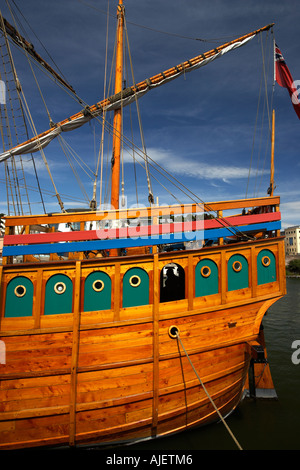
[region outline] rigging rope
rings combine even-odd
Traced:
[[[44,151],[40,146],[40,152],[46,168],[53,186],[55,193],[57,199],[60,207],[63,212],[65,211],[64,206],[53,179]],[[22,94],[24,102],[24,108],[25,112],[27,112],[28,119],[32,129],[32,132],[36,135],[38,135],[31,115],[25,96]]]
[[[147,158],[151,161],[150,166],[152,167],[178,189],[192,200],[196,205],[206,206],[208,212],[212,213],[214,212],[218,217],[217,211],[214,211],[208,204],[203,201],[194,193],[190,190],[182,183],[156,162],[148,155]],[[225,222],[221,219],[224,218],[219,216],[217,219],[220,224],[228,229],[234,235],[240,236],[244,238],[253,239],[252,237],[240,231],[238,227],[236,227],[228,222],[228,220]],[[145,156],[142,150],[135,146],[136,150],[136,152],[141,158],[145,160]],[[134,146],[134,144],[127,139],[124,135],[119,137],[124,140],[129,142],[128,147]],[[115,132],[114,128],[111,132]]]
[[[65,200],[69,200],[73,202],[76,201],[76,202],[81,204],[85,203],[85,201],[74,196],[68,195],[64,193],[61,193]],[[42,189],[43,193],[44,193],[51,196],[51,197],[55,196],[55,193],[50,190],[44,188]],[[27,189],[30,191],[34,192],[38,192],[38,189],[35,187],[27,184]],[[5,179],[0,178],[0,184],[4,184],[6,183]],[[23,187],[21,183],[20,187]],[[36,202],[36,204],[39,204],[39,202]]]
[[[64,206],[53,179],[48,163],[46,157],[42,148],[40,146],[40,151],[43,159],[51,181],[54,188],[57,199],[59,204],[62,211],[65,211]],[[20,95],[23,99],[23,108],[25,112],[29,121],[32,131],[34,135],[38,135],[26,100],[22,87],[20,90]],[[27,53],[24,47],[24,51],[31,69],[38,87],[41,94],[40,86],[39,87]],[[15,19],[10,7],[9,3],[7,2],[8,7],[12,16],[15,26],[17,26]],[[44,103],[51,123],[50,115],[45,102]],[[41,93],[42,100],[44,101],[44,99]]]
[[[258,99],[255,123],[254,127],[254,131],[248,175],[245,197],[246,199],[248,196],[249,185],[252,166],[253,158],[259,112],[260,112],[260,105],[262,93],[263,85],[264,83],[264,92],[265,90],[263,105],[261,120],[260,137],[258,156],[256,168],[254,189],[253,192],[253,196],[258,195],[259,189],[260,188],[264,171],[269,143],[271,138],[271,122],[270,109],[272,109],[273,98],[274,94],[274,85],[272,89],[271,102],[269,105],[269,101],[267,87],[266,60],[266,54],[265,50],[267,47],[267,43],[269,39],[269,32],[267,32],[266,37],[266,45],[264,50],[263,39],[261,36],[261,43],[262,65],[261,78]],[[257,188],[257,184],[259,172],[259,165],[263,134],[264,117],[265,113],[265,109],[267,109],[268,128],[269,130],[268,138],[266,143],[265,156],[263,164],[261,171],[260,181]],[[272,39],[271,37],[267,69],[269,69],[270,63],[272,43]],[[273,31],[271,29],[271,35],[273,35]]]
[[[271,118],[272,120],[269,110],[268,113],[269,134],[269,138],[266,144],[265,155],[264,161],[261,174],[260,182],[259,182],[257,194],[261,185],[264,170],[266,161],[268,146],[272,139],[272,129]],[[265,97],[267,104],[268,110],[273,108],[273,103],[275,88],[275,82],[273,82],[270,105],[268,105],[268,102],[267,83],[265,78]],[[271,60],[273,56],[274,51],[273,44],[274,46],[273,30],[271,30],[271,35],[269,49],[269,53],[267,70],[270,69]],[[268,190],[268,195],[269,193],[269,188]],[[266,41],[267,43],[267,39],[266,37]],[[265,66],[264,69],[265,71]]]
[[[0,12],[1,27],[5,45],[6,54],[4,54],[1,46],[1,54],[6,86],[7,89],[8,101],[10,105],[10,115],[12,120],[15,133],[16,142],[19,143],[18,134],[18,127],[23,127],[28,138],[28,134],[20,97],[20,83],[16,71],[8,40],[7,34],[4,25],[4,20]],[[23,205],[27,204],[30,215],[31,213],[31,207],[26,182],[25,174],[22,157],[20,154],[19,159],[19,171],[21,171],[21,177],[18,176],[18,170],[15,157],[14,156],[11,160],[12,171],[14,184],[14,189],[16,196],[16,206],[14,201],[13,190],[8,164],[5,167],[5,172],[7,179],[7,197],[8,195],[8,187],[10,189],[15,215],[17,206],[19,215],[24,213],[23,210]],[[10,127],[7,103],[3,103],[6,125],[2,122],[2,114],[1,117],[1,133],[3,144],[3,150],[5,147],[5,141],[4,130],[6,127],[8,144],[11,146],[13,141]],[[24,181],[25,195],[27,202],[23,201],[19,185],[20,181]],[[14,83],[14,90],[17,97],[13,97],[10,87],[10,82]],[[9,198],[7,198],[8,212],[10,215]],[[10,64],[10,70],[7,70],[7,64]],[[36,169],[34,164],[35,175],[37,179]],[[9,79],[10,75],[12,75],[13,79]],[[14,103],[18,103],[19,107],[17,109],[17,104]],[[34,158],[31,156],[32,162]],[[41,198],[42,204],[44,200]]]
[[[141,117],[139,107],[137,96],[135,93],[135,99],[139,125],[143,151],[146,158],[145,161],[146,172],[148,189],[148,199],[150,204],[154,203],[154,198],[152,188],[149,171],[148,168],[148,162],[145,143],[144,135],[142,127]],[[124,26],[126,38],[128,46],[128,51],[131,69],[132,78],[134,87],[135,87],[135,82],[132,61],[130,49],[129,42],[125,16],[124,18]]]
[[[229,36],[224,36],[216,38],[201,38],[182,35],[175,33],[159,30],[143,25],[128,21],[127,23],[132,25],[138,27],[149,30],[154,32],[184,39],[203,42],[208,43],[216,43],[222,40],[230,39],[236,36],[231,35]],[[81,3],[88,6],[90,8],[94,9],[99,12],[102,13],[106,14],[106,11],[100,9],[82,0],[77,0]],[[110,16],[114,17],[112,14]]]
[[[31,26],[19,8],[16,4],[14,0],[10,0],[18,11],[38,41],[57,69],[62,77],[67,81],[62,72],[58,66],[55,62],[53,58],[40,39],[36,34]],[[20,30],[25,31],[20,21],[19,22],[19,29],[22,29]],[[8,0],[6,0],[6,1],[8,5]],[[16,14],[14,14],[14,17],[16,17]]]
[[[86,198],[87,202],[90,202],[88,196],[82,183],[79,177],[77,172],[74,167],[67,152],[67,147],[66,143],[61,136],[58,136],[58,139],[61,146],[63,152],[69,164],[78,183],[79,187],[81,187],[81,190],[84,197]]]
[[[93,189],[93,195],[92,200],[96,207],[96,189],[99,167],[100,163],[100,187],[99,204],[101,207],[102,201],[102,193],[103,173],[104,151],[104,127],[106,116],[106,111],[104,110],[102,117],[102,131],[98,159],[96,168],[96,172],[95,179]],[[105,53],[104,76],[104,85],[103,96],[106,97],[107,64],[108,50],[108,42],[109,20],[109,0],[108,0],[107,5],[107,14],[106,37],[106,49]]]
[[[189,362],[199,381],[203,389],[213,406],[223,424],[236,444],[239,450],[243,450],[241,446],[230,429],[224,418],[221,414],[219,410],[207,390],[204,384],[194,366],[184,346],[180,337],[179,331],[176,327],[176,332],[174,335],[180,343],[181,346],[184,351]]]
[[[149,165],[161,174],[174,185],[182,192],[191,199],[197,204],[205,204],[203,201],[184,185],[180,182],[166,170],[164,169],[148,156],[145,147],[143,153],[142,150],[140,155],[145,161],[145,167],[147,174],[148,189],[150,186],[150,172],[148,166]],[[54,182],[53,182],[48,164],[46,164],[46,157],[42,154],[45,163],[57,196],[59,198]],[[244,237],[246,235],[239,231],[239,229],[231,225],[232,232],[235,234],[239,234]],[[103,128],[109,128],[107,123],[102,117],[102,122]],[[81,104],[85,102],[76,95],[71,95],[75,98],[78,99]],[[206,203],[206,210],[210,212],[215,212],[209,207]],[[220,224],[225,226],[225,224],[219,216],[218,220]],[[102,188],[101,186],[100,194],[100,200],[102,203]],[[136,147],[130,144],[129,147],[136,149]],[[123,140],[126,138],[123,136],[118,137]],[[226,227],[230,226],[227,221],[226,223]],[[126,23],[125,25],[126,36],[127,34]],[[147,163],[149,159],[153,163]],[[98,173],[98,168],[96,171],[96,176]],[[107,12],[107,17],[109,16],[109,12]],[[102,168],[101,170],[101,177],[102,175]],[[246,236],[250,239],[252,237]],[[101,179],[101,184],[102,186],[102,178]],[[59,201],[61,206],[62,202]],[[112,132],[115,133],[114,129]],[[129,50],[129,44],[128,47]]]

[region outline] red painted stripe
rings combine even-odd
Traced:
[[[210,219],[188,222],[177,222],[168,224],[164,224],[136,227],[126,227],[118,229],[96,230],[65,232],[39,233],[37,234],[5,235],[4,239],[4,245],[33,244],[58,242],[69,241],[78,241],[104,239],[131,238],[145,236],[151,236],[177,232],[186,232],[198,230],[207,230],[215,228],[220,228],[233,226],[233,227],[264,222],[276,221],[281,219],[281,212],[270,212],[272,213],[246,215],[242,216],[233,216],[221,219],[221,223],[218,219]]]

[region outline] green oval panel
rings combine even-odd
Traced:
[[[68,276],[60,274],[56,274],[49,278],[46,284],[45,299],[45,305],[44,314],[46,315],[66,313],[72,313],[73,284],[71,280]],[[55,289],[56,286],[65,286],[64,292],[60,293],[56,292]]]
[[[6,295],[5,308],[5,317],[24,317],[32,315],[33,297],[33,285],[31,281],[27,278],[22,276],[18,276],[10,281],[7,287]]]
[[[129,307],[149,304],[149,277],[147,272],[140,268],[130,268],[125,274],[123,278],[123,307]]]
[[[104,272],[99,271],[89,274],[85,281],[84,294],[84,311],[91,311],[106,310],[111,308],[111,280],[109,276]],[[103,286],[99,289],[98,284]]]
[[[195,269],[195,296],[197,297],[210,295],[218,293],[219,289],[218,274],[218,268],[214,261],[207,259],[202,259],[197,265]],[[204,275],[207,273],[208,271],[208,275]]]
[[[236,254],[231,257],[228,262],[228,291],[231,291],[250,287],[249,286],[248,263],[245,257],[239,254]],[[240,263],[241,269],[238,271],[234,270],[235,263]]]
[[[258,285],[260,285],[276,281],[276,260],[274,254],[269,250],[262,250],[257,257],[257,279]]]

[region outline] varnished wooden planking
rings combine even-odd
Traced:
[[[189,354],[191,359],[202,380],[211,379],[217,379],[220,375],[224,373],[224,370],[229,371],[234,367],[240,367],[245,361],[246,355],[245,353],[245,345],[237,345],[237,347],[220,348],[219,354],[215,354],[215,351]],[[161,390],[173,385],[181,383],[183,379],[181,378],[184,376],[186,381],[192,380],[196,380],[196,376],[190,364],[183,351],[181,351],[181,357],[174,358],[160,361],[160,386]]]
[[[66,442],[69,432],[69,418],[67,414],[66,415],[50,416],[35,418],[33,422],[31,419],[17,419],[15,422],[15,427],[13,431],[0,434],[0,448],[5,447],[5,443],[13,443],[13,447],[20,448],[25,447],[29,444],[44,445],[47,441],[51,444],[61,443]]]
[[[152,383],[151,385],[152,374],[145,375],[141,374],[134,376],[127,376],[104,380],[97,382],[97,381],[81,383],[78,387],[78,403],[91,403],[95,401],[100,402],[107,402],[116,398],[143,394],[146,392],[152,392]]]
[[[4,442],[2,438],[20,442],[20,446],[35,445],[73,440],[77,442],[101,441],[127,438],[135,433],[135,437],[171,432],[173,424],[178,429],[210,420],[209,407],[195,376],[185,357],[178,358],[178,344],[167,335],[170,324],[178,324],[181,336],[197,369],[217,401],[226,402],[225,409],[229,411],[238,401],[242,390],[249,358],[241,345],[229,346],[242,340],[249,341],[256,337],[259,324],[268,304],[274,301],[274,292],[279,297],[284,289],[284,282],[280,279],[276,282],[256,289],[256,295],[261,294],[260,303],[251,298],[244,306],[244,291],[232,294],[231,305],[209,305],[204,298],[202,308],[195,298],[191,304],[191,284],[186,291],[187,298],[181,301],[161,304],[155,312],[157,324],[156,334],[153,325],[153,306],[121,309],[113,325],[111,312],[81,312],[83,328],[80,332],[77,382],[76,425],[73,432],[67,426],[72,403],[70,399],[70,384],[73,314],[57,315],[47,318],[37,315],[33,324],[47,326],[48,333],[36,330],[33,336],[21,330],[14,332],[16,325],[27,326],[32,323],[10,319],[11,330],[5,337],[11,368],[0,388],[6,408],[1,414],[0,442]],[[198,254],[182,253],[178,257],[168,254],[162,256],[161,266],[170,261],[178,261],[185,266],[187,278],[191,276]],[[51,413],[56,419],[48,418],[49,427],[41,427],[41,435],[36,430]],[[219,263],[226,250],[206,252],[215,254],[215,260]],[[124,273],[129,266],[128,261],[122,260],[119,271]],[[94,424],[91,432],[82,429],[88,425],[87,419],[92,419]],[[245,252],[252,263],[255,257],[246,247]],[[151,274],[151,257],[147,256],[147,269]],[[277,247],[276,243],[260,244],[260,247]],[[229,247],[227,258],[234,251],[235,247]],[[218,294],[218,302],[225,296],[225,292]],[[74,273],[74,265],[64,272]],[[65,328],[67,331],[55,332],[55,328]],[[9,369],[6,364],[1,372],[7,373]],[[156,354],[156,368],[151,364]],[[45,279],[53,270],[43,274]],[[228,344],[227,348],[213,349]],[[184,399],[188,401],[185,410]],[[115,415],[116,408],[121,415]],[[2,326],[8,323],[4,320]],[[13,276],[11,268],[9,274]]]
[[[226,352],[228,348],[224,348],[222,356],[218,358],[206,356],[203,359],[203,354],[192,354],[190,357],[203,383],[216,381],[227,376],[231,378],[234,374],[243,369],[249,360],[245,354],[238,355],[238,350],[233,350]],[[176,391],[183,385],[187,388],[197,386],[201,387],[198,379],[186,358],[182,357],[181,359],[177,358],[167,362],[168,366],[168,370],[166,370],[166,365],[162,363],[160,371],[160,395],[164,395]],[[237,357],[233,357],[235,353]],[[226,356],[229,359],[226,361]]]
[[[192,414],[184,411],[178,416],[171,417],[166,415],[163,421],[158,425],[158,436],[161,436],[176,432],[182,431],[190,428],[194,426],[199,426],[219,420],[218,416],[210,403],[201,406],[197,411]],[[226,402],[226,396],[221,397],[216,403],[222,415],[225,416],[237,406],[240,400],[240,393],[238,389],[236,394]]]
[[[195,424],[195,420],[190,418],[192,414],[196,412],[198,419],[197,418],[198,423],[207,419],[210,419],[209,415],[214,414],[217,420],[219,419],[209,399],[206,394],[192,394],[190,398],[186,398],[186,394],[183,390],[168,397],[168,401],[164,400],[163,404],[167,405],[162,408],[163,411],[160,415],[160,423],[159,432],[164,433],[171,429],[174,423],[172,425],[172,420],[178,420],[179,422],[183,419],[182,425],[186,428],[190,425]],[[209,390],[210,395],[223,414],[229,402],[234,401],[236,405],[240,398],[244,376],[240,373],[236,380],[227,383],[227,386],[221,386],[217,384],[214,388],[210,387]],[[173,399],[173,407],[170,407],[170,401],[172,402]],[[189,403],[186,401],[189,399]]]
[[[129,414],[126,415],[122,414],[122,407],[117,407],[109,408],[103,415],[103,410],[99,409],[88,412],[89,420],[92,420],[91,426],[89,430],[88,434],[96,436],[100,434],[101,439],[101,428],[102,430],[102,438],[109,433],[107,432],[112,432],[112,429],[118,430],[119,435],[122,435],[122,429],[124,428],[123,438],[127,434],[128,425],[125,421],[129,419]],[[81,426],[87,426],[87,421],[83,419],[80,420],[80,413],[77,418],[77,428],[80,435]],[[150,417],[150,407],[144,404],[143,403],[141,409],[145,411],[146,415]],[[99,397],[96,392],[85,395],[85,399],[94,400],[95,398],[95,394]],[[133,420],[138,419],[143,414],[136,411],[135,413],[131,415]],[[51,439],[51,433],[48,429],[46,438]],[[137,422],[133,422],[137,428],[141,425],[141,421]],[[135,380],[141,381],[140,377],[138,378],[139,374],[135,374]],[[122,389],[121,392],[125,392],[126,396],[130,395],[127,390]],[[175,408],[173,406],[172,414],[177,413]],[[114,381],[110,377],[108,379],[112,385]],[[89,387],[92,386],[93,382],[89,382]],[[127,403],[126,410],[130,410]],[[144,430],[145,435],[150,432]],[[142,390],[145,390],[145,386],[142,385]],[[117,409],[119,413],[116,415],[115,413]],[[45,434],[42,433],[42,437],[45,438]],[[136,382],[134,386],[136,392]],[[109,399],[111,399],[111,394],[110,392]],[[137,398],[136,393],[135,395],[135,401]],[[120,395],[120,389],[117,393]],[[52,426],[51,430],[56,428]],[[120,373],[119,369],[116,373]],[[109,424],[109,428],[107,428],[108,422]],[[198,386],[195,387],[198,391]]]
[[[157,430],[158,410],[159,382],[159,353],[160,355],[159,346],[159,289],[160,281],[159,277],[158,260],[158,254],[159,253],[155,252],[153,260],[153,320],[152,318],[153,326],[153,391],[152,414],[152,435],[156,435]]]
[[[70,418],[69,441],[70,446],[75,446],[76,422],[76,412],[77,390],[77,378],[78,360],[79,352],[80,330],[80,319],[81,315],[80,308],[80,290],[81,268],[81,264],[78,260],[76,263],[76,273],[74,289],[75,288],[73,307],[73,321],[72,344],[71,370],[70,383],[70,397],[69,401],[70,405]]]
[[[177,390],[167,395],[163,395],[160,399],[159,415],[162,422],[166,415],[171,416],[171,415],[175,416],[182,413],[186,410],[192,410],[209,402],[209,398],[201,386],[200,385],[181,390]],[[241,391],[244,380],[244,376],[242,370],[232,375],[227,381],[222,378],[206,384],[207,391],[212,399],[216,401],[225,395],[230,395],[231,391],[235,390]]]
[[[77,423],[77,428],[78,432],[90,431],[89,425],[90,421],[94,430],[105,430],[116,425],[118,423],[129,424],[138,423],[140,419],[141,421],[146,418],[151,418],[152,400],[148,398],[144,400],[132,400],[130,404],[121,404],[103,408],[99,407],[96,409],[91,409],[87,411],[80,411],[79,408]],[[148,416],[143,415],[146,412]]]

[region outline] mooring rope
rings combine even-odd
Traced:
[[[239,449],[239,450],[243,450],[241,446],[237,440],[218,409],[210,395],[207,390],[205,386],[195,368],[181,340],[178,329],[177,328],[177,332],[174,335],[180,343],[186,355],[188,360],[194,371],[202,387],[213,406],[220,418],[229,433]]]

